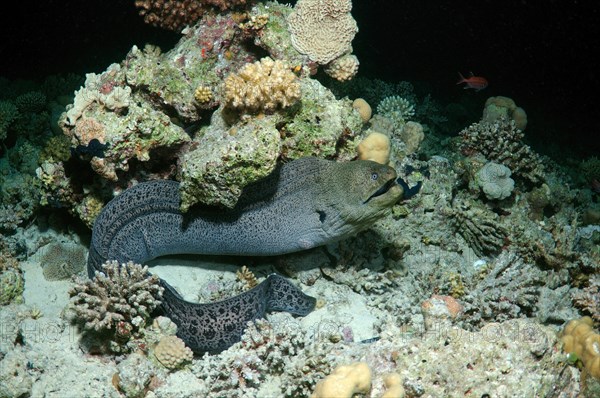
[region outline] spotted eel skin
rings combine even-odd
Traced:
[[[116,260],[120,263],[131,261],[141,264],[162,255],[189,254],[261,256],[279,255],[307,249],[345,238],[367,228],[402,197],[402,189],[395,181],[395,169],[368,161],[336,162],[313,158],[303,158],[284,164],[264,179],[244,188],[236,207],[230,210],[222,210],[198,206],[183,214],[180,210],[179,182],[162,180],[142,183],[126,190],[108,203],[97,217],[93,229],[88,261],[88,274],[91,279],[106,260]],[[187,302],[164,279],[160,282],[165,289],[162,300],[162,310],[178,327],[177,335],[195,352],[217,352],[227,348],[239,340],[248,321],[260,318],[268,311],[286,311],[299,315],[306,315],[314,309],[316,299],[306,295],[283,277],[274,274],[252,289],[226,300],[205,304]]]

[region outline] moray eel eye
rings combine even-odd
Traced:
[[[392,186],[396,185],[396,182],[394,178],[393,178],[389,180],[370,196],[367,199],[364,203],[367,203],[372,199],[382,195],[388,192]],[[373,173],[374,176],[377,176],[377,173]]]
[[[374,181],[378,179],[378,173],[372,173],[371,178]]]

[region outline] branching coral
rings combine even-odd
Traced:
[[[539,156],[527,145],[522,140],[524,135],[522,131],[516,128],[515,122],[503,118],[490,122],[481,121],[470,126],[459,133],[460,139],[459,148],[464,155],[471,156],[479,153],[484,156],[487,160],[502,164],[508,167],[516,177],[523,179],[534,184],[541,182],[544,178],[544,170]]]
[[[159,305],[163,289],[159,284],[158,276],[148,274],[147,267],[130,262],[119,265],[117,261],[110,261],[103,264],[103,272],[96,272],[94,279],[79,283],[70,290],[71,302],[70,308],[73,312],[71,318],[75,321],[82,324],[85,330],[100,332],[109,330],[113,330],[116,338],[127,340],[131,334],[144,326],[150,317],[150,313]]]
[[[257,396],[257,389],[262,381],[270,374],[281,374],[287,371],[291,360],[307,355],[304,350],[305,340],[296,321],[285,316],[275,318],[286,319],[282,322],[276,322],[272,323],[264,320],[250,321],[241,341],[228,350],[218,355],[205,355],[202,361],[196,362],[192,368],[192,372],[198,377],[207,380],[212,392],[224,396],[233,396],[235,389],[243,388],[246,394]]]
[[[200,19],[210,6],[215,7],[221,10],[221,11],[245,4],[247,0],[136,0],[135,5],[139,10],[139,14],[144,17],[144,21],[151,25],[174,31],[179,32],[188,25],[191,25]]]
[[[179,32],[187,25],[194,23],[202,16],[205,11],[200,1],[196,0],[136,0],[135,5],[139,10],[139,14],[144,17],[144,21],[149,24],[166,29]]]
[[[254,113],[263,111],[271,112],[279,108],[285,108],[295,103],[300,97],[300,86],[297,82],[295,74],[291,71],[286,62],[265,57],[259,61],[247,64],[237,73],[231,74],[224,80],[224,100],[228,107],[248,113]]]
[[[377,113],[391,120],[393,124],[394,129],[400,129],[415,113],[414,105],[408,99],[395,95],[384,98],[377,106]]]
[[[6,138],[8,129],[11,125],[19,116],[18,108],[12,102],[6,101],[0,101],[0,142]]]

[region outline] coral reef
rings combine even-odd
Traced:
[[[510,196],[514,188],[514,181],[511,177],[511,170],[504,165],[493,162],[488,162],[480,169],[476,175],[476,182],[482,190],[486,197],[490,200],[501,200]]]
[[[541,183],[544,179],[545,172],[540,157],[527,145],[522,142],[523,134],[521,130],[517,129],[514,121],[509,121],[505,117],[491,122],[483,121],[473,124],[460,132],[459,150],[466,156],[472,156],[478,153],[484,156],[487,160],[501,164],[509,168],[518,179],[534,184]]]
[[[248,63],[237,72],[229,75],[224,82],[224,103],[229,107],[245,113],[272,112],[280,108],[286,108],[297,102],[300,97],[300,86],[296,81],[297,77],[290,69],[286,62],[265,57],[254,63]]]
[[[595,156],[580,163],[559,164],[536,154],[523,140],[528,115],[508,97],[488,98],[481,121],[466,128],[455,138],[438,134],[439,130],[454,134],[479,116],[477,101],[440,105],[423,83],[389,82],[355,76],[359,64],[350,47],[357,30],[349,0],[299,0],[294,8],[274,2],[206,0],[174,1],[137,0],[136,5],[148,23],[182,32],[180,42],[164,53],[157,46],[133,47],[122,61],[97,74],[48,78],[43,84],[9,85],[0,78],[0,305],[0,396],[41,396],[52,390],[55,395],[157,397],[184,396],[321,396],[359,393],[377,397],[426,396],[576,396],[586,375],[597,376],[599,339],[591,320],[600,321],[600,232],[596,189],[600,180],[600,161]],[[105,203],[134,183],[155,179],[176,179],[181,182],[183,211],[199,203],[227,209],[235,206],[242,189],[270,173],[280,163],[308,155],[337,160],[368,159],[391,164],[410,187],[420,184],[420,193],[393,206],[392,214],[358,236],[306,252],[266,259],[231,260],[222,268],[211,261],[183,272],[165,265],[155,272],[184,280],[175,286],[189,299],[219,300],[251,288],[274,270],[293,278],[309,294],[320,298],[316,311],[303,318],[275,313],[249,323],[241,341],[222,353],[196,358],[177,336],[177,326],[166,317],[149,318],[162,297],[158,279],[139,264],[108,262],[92,281],[67,280],[85,264],[84,246],[76,245],[79,226],[55,208],[63,208],[90,226]],[[557,326],[584,314],[590,317],[568,323],[562,336],[564,348],[578,367],[566,366],[565,355],[555,348]],[[347,364],[358,364],[365,382],[359,387],[355,376],[343,373]],[[328,76],[314,77],[320,66]],[[378,104],[376,115],[369,104]]]
[[[159,342],[154,349],[154,355],[159,362],[168,369],[175,369],[181,366],[187,362],[190,362],[193,357],[193,353],[190,348],[186,347],[185,342],[176,336],[164,336]]]
[[[339,366],[328,376],[317,384],[311,398],[327,398],[332,397],[347,398],[351,398],[356,394],[367,394],[371,387],[371,371],[366,363],[362,362],[358,362],[349,365]]]
[[[499,216],[495,213],[475,202],[466,198],[456,197],[453,202],[452,209],[445,209],[451,219],[451,223],[465,240],[469,246],[479,256],[484,256],[490,254],[497,254],[502,249],[508,236],[508,232],[499,222]]]
[[[113,64],[102,74],[87,74],[85,86],[76,92],[74,104],[69,106],[59,122],[66,135],[70,137],[73,146],[81,145],[87,146],[93,138],[109,146],[102,156],[94,156],[91,160],[92,169],[105,179],[117,181],[119,171],[128,171],[133,158],[146,163],[150,158],[150,151],[162,148],[174,148],[190,140],[182,128],[174,124],[167,115],[153,111],[148,102],[144,101],[139,92],[133,93],[131,87],[124,82],[127,71],[117,64]],[[135,54],[135,49],[131,51]]]
[[[86,249],[82,246],[78,244],[65,242],[51,242],[38,251],[37,255],[43,269],[43,273],[45,278],[50,281],[61,280],[67,279],[83,271],[86,265],[87,253]]]
[[[356,75],[358,71],[359,63],[358,59],[355,55],[351,54],[346,54],[332,61],[326,66],[324,70],[326,74],[339,81],[347,81],[352,79]]]
[[[562,333],[561,340],[563,344],[563,351],[567,353],[574,353],[578,359],[580,359],[586,371],[593,377],[600,378],[600,354],[599,350],[600,340],[600,335],[593,330],[593,320],[589,317],[584,317],[580,319],[573,320],[566,324]]]
[[[371,119],[372,113],[372,109],[368,102],[366,101],[362,98],[357,98],[353,101],[352,105],[354,109],[356,109],[364,123],[366,123]]]
[[[389,138],[387,135],[373,131],[366,138],[361,141],[357,147],[358,158],[364,160],[371,160],[383,164],[388,164],[390,159],[391,143]]]
[[[103,273],[97,272],[93,280],[87,280],[77,284],[70,290],[71,301],[69,318],[82,326],[84,330],[96,332],[105,332],[110,331],[110,337],[119,346],[127,342],[131,336],[144,327],[150,318],[150,314],[160,303],[163,288],[159,286],[159,278],[148,273],[147,268],[131,262],[120,264],[114,260],[103,264]]]
[[[525,130],[527,123],[527,116],[525,112],[522,108],[517,106],[511,98],[500,96],[488,98],[485,103],[483,112],[482,121],[487,122],[493,122],[499,119],[506,119],[513,120],[517,129],[521,130]]]
[[[356,22],[350,14],[352,6],[351,0],[299,0],[296,4],[293,11],[288,18],[288,26],[294,48],[299,52],[306,55],[313,61],[324,66],[339,57],[351,52],[351,43],[358,30]]]

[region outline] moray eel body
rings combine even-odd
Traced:
[[[261,256],[278,255],[307,249],[345,238],[367,228],[402,197],[402,189],[396,182],[395,169],[369,161],[357,161],[341,163],[314,158],[302,158],[283,165],[266,178],[244,188],[236,207],[230,211],[198,206],[184,214],[180,212],[179,182],[162,180],[141,183],[125,191],[108,203],[95,221],[88,260],[88,273],[91,279],[106,260],[133,261],[140,264],[163,255],[188,254]],[[315,299],[306,295],[283,277],[273,274],[256,287],[237,296],[210,304],[187,303],[167,282],[160,280],[165,289],[162,300],[162,309],[178,326],[178,335],[195,352],[216,352],[227,348],[239,340],[248,321],[262,317],[267,311],[285,311],[304,316],[314,309]]]

